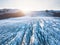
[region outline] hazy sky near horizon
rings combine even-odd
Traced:
[[[60,10],[60,0],[0,0],[0,8],[16,8],[24,10],[42,10],[51,9],[52,11],[52,9],[56,10],[54,9],[59,10]]]

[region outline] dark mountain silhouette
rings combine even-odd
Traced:
[[[15,17],[19,17],[24,16],[24,13],[22,11],[15,9],[1,9],[0,12],[0,19],[11,18]]]
[[[31,15],[33,17],[38,17],[36,16],[45,17],[60,17],[60,11],[50,10],[47,10],[43,11],[33,11],[30,13],[28,14]]]
[[[58,10],[46,10],[47,13],[53,13],[51,14],[55,17],[60,17],[60,11]]]

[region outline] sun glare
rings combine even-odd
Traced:
[[[26,9],[21,9],[24,14],[26,14],[32,11],[29,11],[31,10]]]

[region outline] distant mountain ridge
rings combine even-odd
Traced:
[[[0,16],[1,14],[10,13],[15,13],[21,10],[17,9],[0,9]]]
[[[17,9],[0,9],[0,19],[2,19],[14,17],[19,17],[24,16],[24,14],[21,10]]]
[[[36,16],[45,17],[60,17],[60,11],[56,10],[58,11],[54,10],[47,10],[43,11],[33,11],[30,13],[28,14],[31,15],[33,17],[38,17]]]

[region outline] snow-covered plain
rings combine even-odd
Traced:
[[[0,45],[60,45],[60,18],[56,17],[21,17],[17,18],[12,18],[1,20],[0,21]]]

